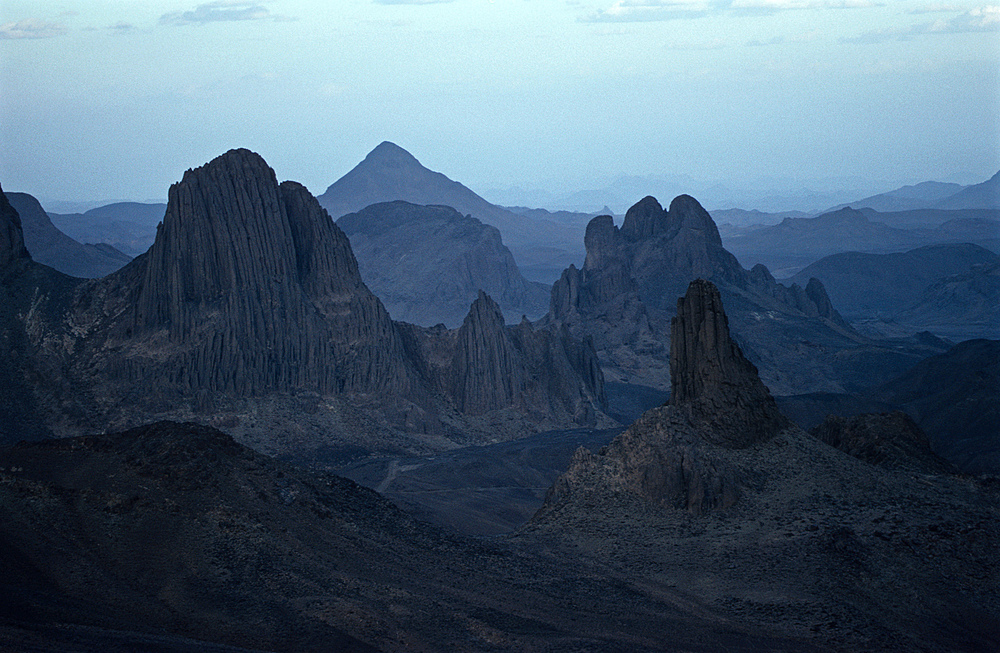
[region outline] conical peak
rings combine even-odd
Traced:
[[[406,150],[391,142],[387,141],[383,141],[366,156],[365,161],[371,164],[388,165],[420,165],[418,160]]]
[[[30,256],[24,244],[22,223],[19,215],[16,210],[12,207],[2,189],[0,187],[0,271],[18,260],[29,260]]]

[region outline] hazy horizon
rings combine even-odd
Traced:
[[[689,180],[693,187],[833,190],[876,193],[927,180],[977,184],[1000,170],[1000,6],[979,3],[875,2],[864,0],[621,0],[555,2],[386,0],[329,4],[300,0],[124,3],[3,0],[0,8],[0,178],[5,190],[28,192],[45,201],[165,201],[167,189],[184,173],[237,146],[260,152],[281,179],[295,179],[319,195],[384,139],[399,144],[423,163],[491,199],[522,188],[525,197],[602,189],[621,176]]]

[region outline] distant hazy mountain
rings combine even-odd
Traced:
[[[1000,171],[988,180],[965,188],[938,203],[935,208],[952,209],[968,209],[985,208],[996,209],[1000,208]]]
[[[736,227],[745,227],[753,225],[775,225],[787,218],[810,218],[812,214],[799,211],[789,211],[770,213],[757,210],[736,209],[714,210],[710,211],[711,216],[721,229],[724,224]]]
[[[157,224],[163,220],[167,204],[153,203],[120,202],[94,208],[83,213],[49,213],[51,220],[60,230],[81,242],[101,242],[111,244],[117,249],[132,256],[136,256],[147,251],[155,239]]]
[[[460,326],[481,289],[498,303],[508,323],[518,323],[524,315],[534,321],[548,310],[550,286],[525,280],[496,228],[444,206],[422,206],[400,201],[371,205],[358,212],[343,216],[336,222],[348,236],[364,282],[383,302],[393,319],[426,326],[442,323],[451,328]]]
[[[906,211],[933,207],[939,202],[955,194],[965,187],[958,184],[930,181],[912,185],[904,186],[895,190],[872,196],[835,207],[830,210],[835,210],[849,206],[856,209],[869,208],[881,212],[889,212]]]
[[[552,264],[553,257],[578,261],[583,257],[582,240],[584,225],[565,224],[537,216],[520,215],[491,204],[463,185],[425,167],[407,151],[392,143],[383,142],[368,154],[362,162],[328,188],[318,199],[334,219],[360,210],[372,204],[402,200],[413,204],[450,206],[464,215],[469,215],[499,229],[506,244],[512,252],[522,271],[528,278],[549,283],[558,277],[558,270]]]
[[[904,251],[931,244],[971,242],[992,250],[1000,249],[1000,212],[989,210],[920,210],[883,214],[871,209],[842,208],[813,218],[789,218],[776,225],[760,228],[722,231],[725,245],[747,266],[763,262],[778,278],[791,276],[807,265],[825,256],[843,252],[887,253]],[[925,225],[919,229],[912,225]]]
[[[81,278],[97,278],[105,276],[117,270],[129,262],[132,257],[107,244],[82,244],[56,228],[37,200],[33,196],[23,193],[7,193],[10,203],[20,216],[24,231],[25,244],[33,259],[68,275]]]
[[[969,271],[974,265],[1000,261],[1000,256],[972,243],[927,246],[901,253],[879,254],[847,252],[830,255],[810,265],[788,280],[797,283],[804,283],[814,276],[823,282],[831,299],[847,319],[891,314],[913,306],[931,284],[945,277]]]

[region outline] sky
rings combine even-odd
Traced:
[[[399,144],[427,166],[480,191],[512,187],[567,192],[598,187],[621,175],[680,176],[707,183],[813,185],[858,183],[885,190],[926,180],[978,183],[1000,170],[1000,4],[911,0],[332,0],[125,0],[111,1],[0,0],[0,186],[48,200],[165,200],[170,183],[229,149],[242,146],[262,154],[281,180],[294,179],[319,195],[384,139]]]

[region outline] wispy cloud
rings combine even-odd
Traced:
[[[25,19],[0,25],[0,39],[35,39],[50,38],[60,36],[66,32],[66,28],[60,23],[50,22],[38,19]]]
[[[212,2],[200,4],[194,10],[168,12],[160,17],[160,24],[178,25],[201,24],[215,22],[261,20],[274,20],[279,21],[292,19],[285,16],[271,14],[267,8],[257,3],[244,0],[216,0]]]
[[[1000,5],[987,5],[964,11],[956,16],[900,28],[870,31],[856,37],[840,39],[847,43],[873,44],[894,40],[907,40],[930,34],[955,34],[1000,32]],[[935,11],[947,11],[942,8]]]
[[[704,16],[712,12],[726,12],[738,15],[755,15],[776,13],[782,11],[812,9],[849,9],[882,6],[882,4],[871,0],[618,0],[606,9],[600,9],[581,19],[588,22],[632,22],[663,21],[696,18]]]
[[[454,1],[452,0],[373,0],[376,4],[389,5],[424,5],[446,3]]]
[[[107,29],[116,34],[125,34],[134,32],[138,29],[134,24],[121,21],[107,27]]]

